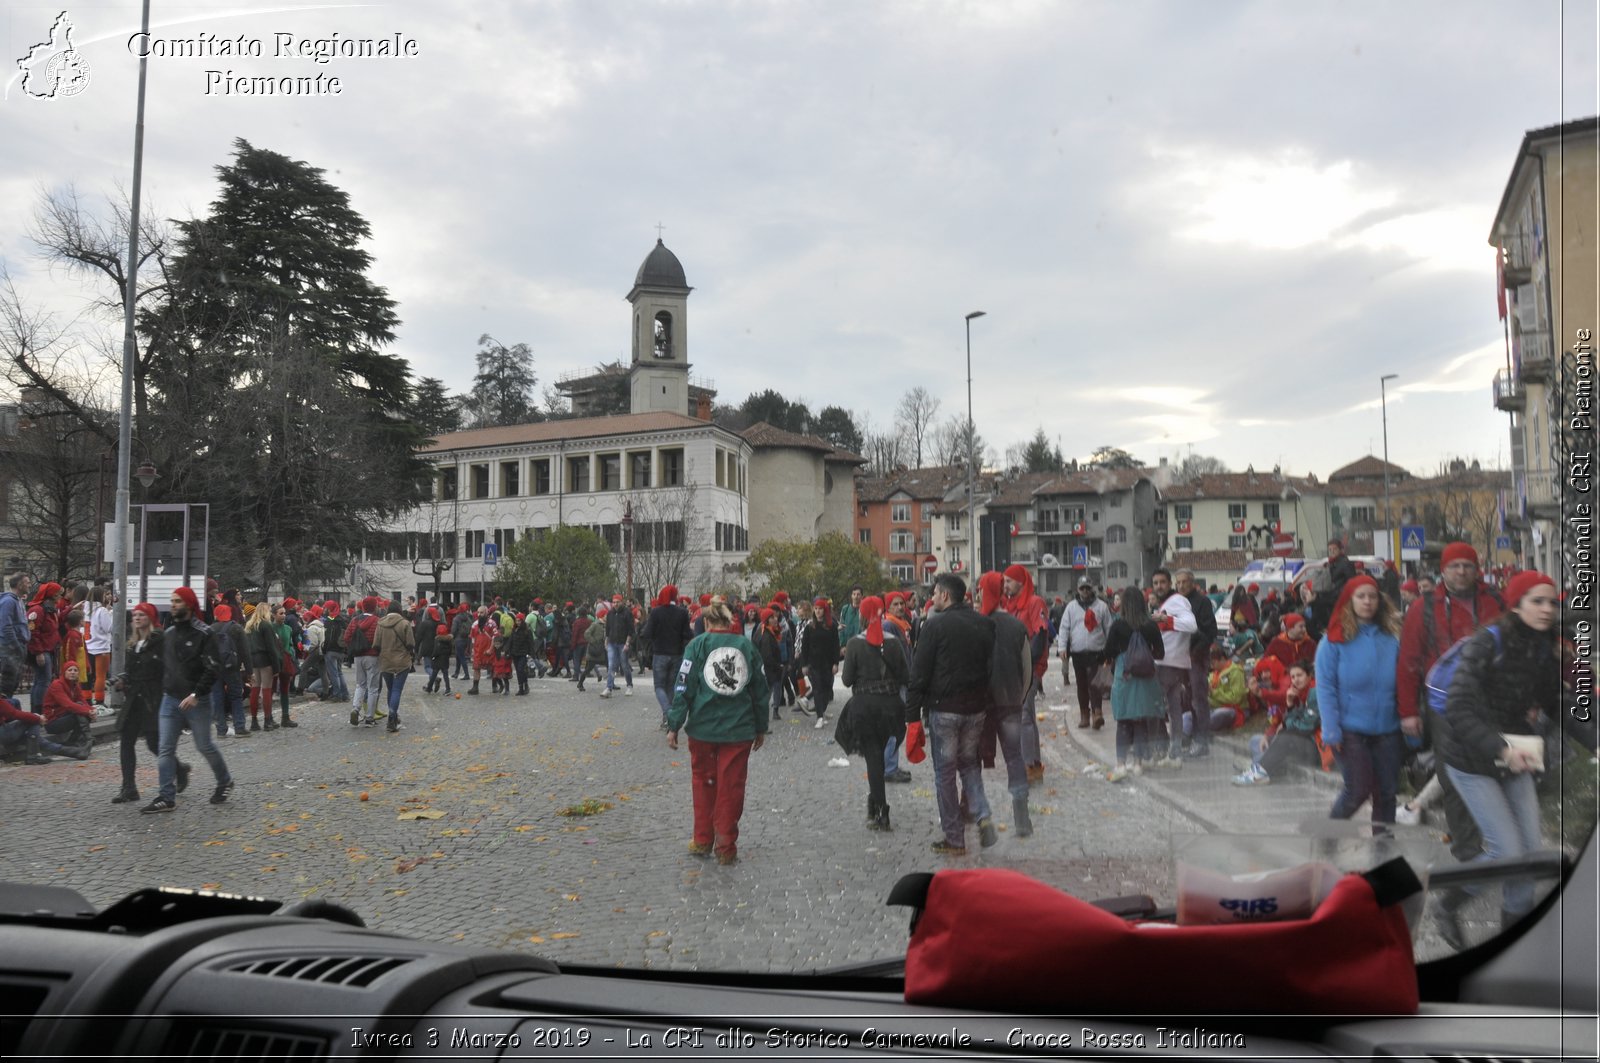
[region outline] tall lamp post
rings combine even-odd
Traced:
[[[1383,473],[1385,504],[1385,524],[1386,534],[1389,538],[1389,547],[1387,560],[1398,565],[1397,551],[1395,547],[1396,538],[1392,523],[1390,494],[1389,458],[1387,444],[1386,385],[1388,380],[1397,378],[1398,374],[1391,373],[1380,377],[1380,389],[1383,425],[1384,469]]]
[[[987,315],[985,311],[978,310],[965,314],[968,423],[967,427],[968,467],[967,493],[968,497],[968,533],[970,545],[968,567],[968,578],[979,568],[981,563],[978,555],[980,543],[975,515],[975,490],[977,458],[975,452],[975,426],[973,418],[971,357],[971,324],[974,319]]]
[[[118,597],[126,596],[128,575],[129,481],[131,472],[133,365],[136,354],[135,331],[135,306],[138,293],[139,229],[147,65],[147,56],[141,56],[139,66],[128,238],[128,250],[124,298],[124,328],[116,487],[114,517],[113,581]],[[128,605],[122,601],[113,612],[113,631],[110,668],[112,675],[122,675],[125,669]],[[142,7],[142,39],[148,39],[150,16],[150,0],[144,0]]]

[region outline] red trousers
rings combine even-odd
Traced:
[[[739,822],[744,806],[748,762],[753,743],[749,741],[724,743],[706,742],[689,737],[688,744],[693,790],[693,842],[700,846],[714,845],[717,853],[735,854]]]

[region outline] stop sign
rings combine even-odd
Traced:
[[[1292,534],[1280,533],[1274,536],[1272,550],[1275,555],[1281,557],[1287,557],[1293,555],[1296,540]]]
[[[925,572],[932,573],[937,571],[939,564],[937,557],[933,555],[929,555],[925,559],[922,566]]]

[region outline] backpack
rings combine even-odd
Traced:
[[[225,625],[217,624],[210,628],[216,640],[217,652],[217,659],[225,671],[237,671],[240,666],[240,660],[236,649]]]
[[[1152,653],[1143,636],[1137,631],[1133,631],[1125,655],[1125,674],[1130,677],[1139,678],[1151,678],[1155,676],[1156,663]]]
[[[1308,581],[1311,585],[1313,590],[1319,597],[1329,594],[1332,590],[1331,564],[1325,562],[1312,568]]]
[[[346,652],[348,656],[353,657],[365,654],[372,648],[372,642],[365,628],[358,619],[347,626],[348,636],[345,640]]]
[[[1425,677],[1425,694],[1428,707],[1434,712],[1441,715],[1445,714],[1450,686],[1460,661],[1463,648],[1468,641],[1475,636],[1476,632],[1460,639],[1445,651],[1429,669]],[[1490,624],[1487,629],[1492,633],[1496,646],[1496,663],[1498,663],[1503,648],[1499,628]]]

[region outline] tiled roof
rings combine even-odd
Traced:
[[[1104,468],[1081,468],[1076,471],[1065,471],[1052,474],[1047,482],[1040,486],[1035,493],[1039,496],[1102,494],[1129,489],[1142,479],[1151,477],[1155,471],[1150,469]]]
[[[989,508],[1011,508],[1031,505],[1036,494],[1043,494],[1052,483],[1064,475],[1056,472],[1040,473],[1022,473],[1012,478],[1004,479],[995,485],[987,500]]]
[[[1203,475],[1191,481],[1172,484],[1160,490],[1162,500],[1187,501],[1201,499],[1229,500],[1234,499],[1252,499],[1277,500],[1292,497],[1296,492],[1319,493],[1321,488],[1307,480],[1295,477],[1278,477],[1271,473],[1228,473]]]
[[[465,431],[440,435],[423,452],[436,452],[593,438],[618,435],[641,434],[689,428],[705,429],[716,427],[712,423],[675,412],[660,411],[647,413],[556,420]]]
[[[784,448],[805,449],[823,452],[828,460],[847,462],[855,464],[865,464],[867,459],[851,452],[834,446],[827,441],[815,436],[798,434],[779,428],[761,420],[738,433],[755,448]]]
[[[887,477],[858,479],[858,497],[861,502],[883,502],[902,490],[916,500],[940,500],[951,485],[962,479],[966,474],[962,466],[936,466],[900,471]]]
[[[1242,573],[1251,557],[1244,551],[1220,550],[1197,550],[1195,551],[1176,551],[1171,562],[1164,567],[1174,571],[1181,568],[1187,568],[1203,572],[1229,572]]]
[[[1371,455],[1367,455],[1330,473],[1326,479],[1330,482],[1342,480],[1363,479],[1383,481],[1386,463],[1381,459]],[[1411,475],[1404,469],[1392,463],[1387,463],[1388,473],[1391,483],[1397,480],[1407,478]]]

